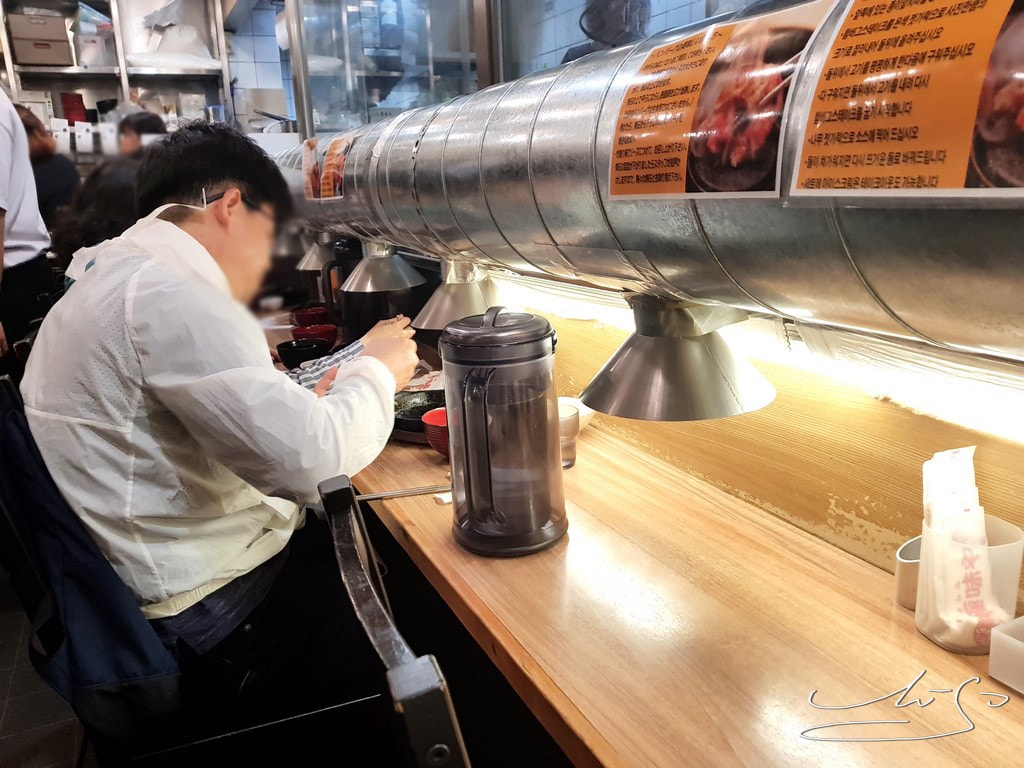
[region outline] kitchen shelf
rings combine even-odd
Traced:
[[[137,67],[129,66],[127,69],[129,78],[135,76],[144,77],[213,77],[218,78],[222,76],[222,71],[220,67],[215,68],[184,68],[172,69],[152,67]]]
[[[116,76],[120,74],[120,69],[116,66],[86,67],[76,66],[67,67],[36,65],[22,65],[14,64],[14,72],[25,75],[71,76],[88,76],[92,77],[103,76]]]
[[[382,70],[381,70],[355,70],[352,75],[367,77],[391,77],[400,79],[409,75],[403,72]]]
[[[20,65],[11,60],[11,40],[4,11],[4,1],[0,0],[0,64],[13,99],[17,100],[21,91],[77,91],[85,94],[87,101],[114,96],[115,87],[120,103],[130,103],[135,85],[162,91],[198,90],[197,81],[209,98],[225,107],[226,116],[234,117],[234,104],[229,82],[221,0],[189,0],[183,6],[187,21],[200,33],[212,56],[208,66],[199,58],[200,66],[184,67],[129,66],[130,52],[147,50],[149,35],[142,20],[146,14],[166,4],[166,0],[108,0],[109,12],[112,22],[112,50],[107,49],[109,66],[64,66]],[[69,10],[78,3],[67,3]]]

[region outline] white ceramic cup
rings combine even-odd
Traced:
[[[896,555],[895,578],[895,600],[899,605],[912,611],[916,609],[916,603],[920,565],[921,539],[920,535],[907,541],[898,548]]]

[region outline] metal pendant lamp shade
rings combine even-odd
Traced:
[[[442,330],[451,322],[467,317],[484,314],[490,306],[496,305],[496,292],[493,282],[471,264],[464,262],[455,262],[442,259],[442,283],[434,292],[426,304],[413,321],[413,328],[425,330]]]
[[[295,258],[303,259],[307,249],[307,245],[303,238],[303,233],[301,228],[297,226],[289,226],[280,235],[275,243],[273,254],[274,258],[282,259]]]
[[[336,257],[337,236],[328,232],[319,232],[316,240],[309,248],[296,267],[300,271],[312,271],[319,272],[328,264],[334,261]]]
[[[364,256],[343,284],[341,291],[353,293],[377,293],[410,289],[426,283],[426,278],[395,252],[394,248],[388,244],[376,242],[367,242],[363,244]]]
[[[637,322],[637,331],[626,340],[581,394],[581,399],[589,407],[612,416],[653,421],[690,421],[728,417],[763,408],[774,400],[774,387],[746,360],[733,353],[717,328],[744,318],[743,313],[724,308],[697,306],[645,296],[636,296],[631,302]]]

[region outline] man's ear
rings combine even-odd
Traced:
[[[239,215],[242,206],[241,193],[237,188],[229,188],[223,196],[209,207],[219,225],[226,228],[230,226],[232,217]]]

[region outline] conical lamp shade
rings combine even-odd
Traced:
[[[374,293],[408,289],[424,284],[426,280],[423,275],[410,265],[399,255],[387,256],[364,256],[342,286],[342,291],[357,293]]]
[[[319,272],[327,264],[335,260],[336,256],[336,242],[332,240],[328,242],[319,241],[310,246],[296,267],[298,271],[314,271]]]
[[[454,321],[466,317],[483,314],[493,305],[493,285],[489,279],[460,283],[443,283],[436,290],[412,323],[414,328],[425,330],[441,330]]]
[[[660,421],[689,421],[728,417],[759,409],[769,404],[775,397],[775,389],[749,362],[734,355],[718,331],[688,338],[632,334],[616,352],[581,394],[582,401],[589,407],[606,414],[627,418]]]

